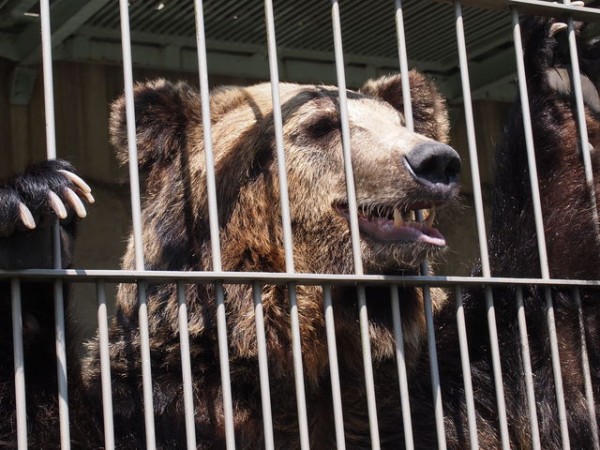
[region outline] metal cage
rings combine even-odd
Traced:
[[[135,270],[61,269],[60,257],[55,256],[54,269],[31,269],[20,271],[0,271],[0,278],[11,281],[14,333],[15,381],[17,400],[19,449],[27,448],[27,419],[23,354],[20,283],[25,280],[53,280],[55,291],[56,341],[61,433],[61,448],[70,449],[67,363],[63,299],[63,284],[68,283],[94,283],[97,289],[99,334],[101,345],[105,448],[116,448],[113,433],[106,283],[137,283],[144,384],[146,448],[156,449],[153,410],[152,376],[145,283],[160,281],[177,284],[179,296],[179,324],[181,332],[181,346],[187,449],[196,448],[190,359],[184,286],[191,283],[214,284],[216,294],[218,335],[227,443],[227,449],[236,448],[232,407],[224,293],[223,285],[235,283],[253,285],[260,368],[265,447],[274,448],[271,417],[269,382],[260,287],[266,284],[287,285],[290,295],[294,369],[302,449],[309,449],[309,441],[298,314],[294,291],[298,285],[319,285],[323,287],[337,445],[339,449],[345,448],[338,366],[330,287],[341,284],[357,286],[365,378],[369,395],[368,410],[372,448],[380,448],[368,325],[368,313],[364,289],[365,285],[389,286],[392,292],[399,375],[406,448],[414,448],[408,393],[410,389],[405,368],[397,285],[423,286],[435,411],[438,448],[445,448],[444,416],[437,363],[433,313],[429,291],[433,286],[459,290],[466,287],[485,286],[499,426],[503,448],[510,447],[502,379],[505,368],[501,368],[495,323],[492,287],[514,285],[519,287],[533,285],[545,288],[554,372],[563,448],[570,448],[561,378],[560,360],[552,307],[552,287],[572,288],[577,297],[581,288],[599,288],[600,280],[552,280],[548,266],[527,98],[519,19],[520,13],[567,17],[571,33],[574,19],[595,22],[600,18],[600,11],[589,7],[536,0],[480,0],[448,1],[454,8],[455,42],[451,42],[457,56],[461,89],[455,95],[463,99],[481,266],[481,276],[433,276],[427,263],[421,266],[421,276],[402,277],[364,274],[362,265],[346,103],[346,79],[340,10],[345,3],[333,0],[330,6],[335,71],[339,95],[345,167],[350,211],[350,223],[355,272],[348,275],[295,273],[279,93],[278,45],[272,0],[250,2],[254,13],[260,15],[263,7],[267,39],[268,73],[272,88],[285,250],[285,273],[247,273],[223,271],[221,264],[214,163],[212,154],[206,31],[203,0],[195,0],[193,4],[204,134],[210,214],[210,227],[213,270],[204,272],[170,272],[145,270],[142,238],[140,182],[137,165],[130,163],[129,172],[133,234],[135,245]],[[486,226],[472,104],[463,4],[473,11],[510,11],[516,62],[527,140],[541,271],[541,278],[500,278],[491,276]],[[136,2],[120,1],[119,15],[115,5],[102,2],[104,15],[91,16],[88,34],[92,35],[103,21],[119,19],[130,161],[137,161],[135,114],[133,106],[133,59],[130,31],[130,13]],[[42,42],[47,157],[53,160],[57,156],[54,117],[53,42],[57,35],[50,22],[51,12],[49,0],[41,0],[39,13]],[[468,342],[461,303],[456,306],[460,339],[461,361],[465,383],[466,402],[469,410],[470,446],[479,448],[470,376]],[[404,83],[406,127],[413,130],[408,73],[409,65],[405,34],[403,1],[395,0],[396,47]],[[536,413],[531,367],[524,369],[530,401],[528,411],[533,437],[532,448],[541,448],[536,432]],[[580,117],[584,117],[581,85],[576,83],[574,93]],[[574,78],[578,80],[578,60],[575,41],[570,40]],[[588,408],[595,410],[590,372],[586,375]],[[588,184],[593,183],[589,152],[583,151]],[[524,358],[528,362],[527,329],[521,329]],[[58,230],[55,226],[54,255],[60,255]],[[579,120],[580,136],[587,136],[585,120]],[[597,432],[592,438],[591,448],[599,448]],[[587,139],[582,139],[581,146],[587,148]],[[285,69],[288,76],[293,70],[292,66]],[[371,5],[363,2],[361,6],[368,9]],[[422,2],[437,6],[439,2]],[[590,370],[586,362],[582,370]]]

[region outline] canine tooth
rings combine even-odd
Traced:
[[[566,23],[562,22],[556,22],[551,25],[549,34],[551,35],[549,36],[554,36],[560,32],[565,30],[569,27]]]
[[[84,205],[80,199],[74,191],[69,188],[65,188],[64,192],[66,198],[68,202],[73,208],[75,212],[79,218],[84,218],[88,215]]]
[[[394,226],[399,228],[400,227],[404,226],[404,220],[400,211],[396,208],[394,208]]]
[[[48,203],[51,208],[56,214],[60,219],[65,219],[67,216],[67,212],[65,207],[63,203],[56,193],[49,191],[48,196]]]
[[[19,216],[21,220],[26,227],[31,230],[36,228],[36,226],[35,221],[31,212],[24,203],[20,202],[19,203]]]
[[[63,169],[57,170],[71,181],[78,189],[85,193],[91,193],[91,187],[81,178],[77,175],[72,172]]]
[[[414,222],[415,220],[416,222],[416,214],[415,210],[410,210],[408,216],[409,220]]]
[[[431,228],[435,219],[436,212],[435,209],[430,209],[429,212],[428,217],[427,217],[425,222],[426,222],[427,227]]]

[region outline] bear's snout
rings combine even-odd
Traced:
[[[450,146],[437,142],[426,142],[418,145],[411,149],[405,157],[405,161],[407,168],[414,179],[420,183],[429,187],[433,187],[437,190],[454,190],[458,184],[462,165],[460,157],[456,151]]]

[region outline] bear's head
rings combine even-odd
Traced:
[[[457,195],[460,158],[447,144],[448,122],[445,104],[432,82],[417,72],[409,73],[416,132],[410,132],[404,125],[400,76],[391,76],[368,82],[359,92],[348,91],[348,121],[363,266],[366,273],[379,274],[416,273],[424,258],[435,258],[446,246],[444,237],[433,226],[435,210],[447,204]],[[199,95],[195,87],[158,80],[136,86],[135,93],[138,160],[145,177],[145,196],[142,221],[146,268],[160,270],[208,270],[212,268],[205,148]],[[269,83],[246,87],[223,87],[211,93],[211,122],[222,269],[228,271],[261,272],[285,272],[286,268],[281,215],[280,191],[271,90]],[[282,143],[285,151],[295,272],[354,274],[348,193],[346,186],[338,92],[335,87],[291,84],[281,84]],[[323,294],[321,286],[296,286],[307,377],[315,380],[327,365],[327,349],[324,337]],[[282,374],[291,368],[288,293],[284,286],[263,286],[263,295],[269,351]],[[230,322],[230,345],[240,357],[256,356],[252,287],[248,285],[225,285]],[[367,289],[372,329],[374,358],[393,354],[394,342],[389,309],[389,289]],[[414,361],[425,333],[421,291],[407,288],[401,302],[407,358]],[[173,286],[148,287],[151,321],[161,320],[154,328],[177,331],[177,302]],[[337,329],[350,337],[346,341],[352,359],[361,354],[356,340],[356,289],[334,289],[333,299],[343,307],[336,315]],[[188,301],[194,312],[192,332],[201,336],[214,315],[210,285],[188,293]],[[127,140],[124,98],[114,103],[111,123],[112,141],[126,161]],[[121,285],[118,302],[123,316],[135,317],[137,295],[133,285]],[[133,268],[133,240],[124,259],[124,268]],[[360,367],[353,359],[348,365]]]
[[[360,92],[348,92],[348,118],[362,256],[366,273],[383,273],[414,269],[427,257],[434,258],[446,245],[445,239],[433,225],[435,210],[455,198],[461,163],[457,153],[446,144],[448,127],[445,105],[431,81],[412,71],[411,78],[416,132],[410,132],[404,125],[400,76],[391,76],[368,82]],[[224,270],[285,272],[275,129],[270,84],[261,84],[247,88],[225,86],[211,94],[212,137],[217,185],[217,200]],[[296,271],[316,273],[353,273],[349,209],[337,88],[325,86],[280,84],[283,139],[285,153]],[[188,231],[194,235],[185,239],[200,246],[208,240],[208,206],[199,97],[194,89],[182,84],[174,85],[161,80],[137,86],[135,95],[139,159],[148,175],[148,201],[152,208],[145,208],[146,258],[152,268],[210,267],[189,261],[182,264],[182,253],[190,257],[190,247],[154,245],[158,236],[171,241]],[[124,103],[116,105],[112,119],[113,141],[118,148],[126,148]],[[179,219],[173,217],[175,211],[183,213]]]

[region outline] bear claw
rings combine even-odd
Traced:
[[[65,219],[67,216],[67,211],[63,203],[56,193],[49,191],[48,194],[48,204],[60,219]]]
[[[32,230],[36,228],[36,224],[32,214],[28,207],[23,203],[19,202],[18,206],[19,210],[19,216],[22,222],[28,229]]]
[[[563,22],[556,22],[551,25],[549,33],[552,37],[568,28],[567,24]]]
[[[62,174],[67,178],[79,189],[84,193],[91,193],[91,187],[80,177],[74,173],[63,169],[59,169],[58,172]]]
[[[71,189],[67,187],[63,190],[67,201],[71,206],[74,210],[76,214],[79,218],[84,218],[87,216],[87,212],[83,203],[77,194]]]

